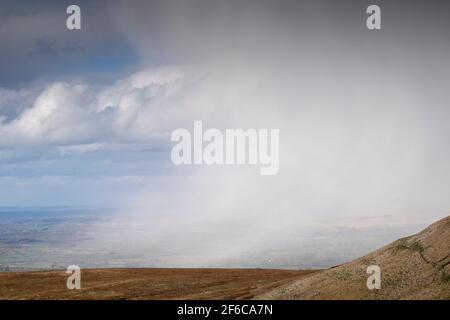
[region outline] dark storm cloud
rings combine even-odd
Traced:
[[[232,1],[221,0],[211,1],[202,0],[180,1],[118,1],[108,3],[117,24],[131,42],[152,58],[160,54],[181,59],[205,57],[205,55],[230,55],[234,52],[241,54],[252,48],[252,56],[275,47],[281,51],[292,49],[299,43],[306,50],[335,49],[348,45],[352,51],[368,49],[377,54],[395,43],[399,44],[400,49],[416,49],[427,50],[422,46],[440,41],[449,42],[448,32],[450,25],[450,3],[443,1],[371,1],[367,0],[323,1],[268,0]],[[370,33],[365,24],[367,16],[366,9],[371,4],[381,5],[383,31]],[[366,41],[372,41],[374,45],[370,47],[366,46]],[[294,45],[287,47],[289,41]],[[284,44],[283,49],[276,46]]]
[[[449,43],[450,17],[450,3],[446,1],[374,1],[365,0],[329,1],[297,1],[291,0],[271,1],[265,0],[253,1],[207,1],[203,0],[173,1],[169,0],[127,1],[24,1],[2,0],[0,15],[0,86],[12,87],[43,77],[59,76],[79,72],[92,72],[118,69],[136,61],[133,50],[138,50],[138,57],[143,56],[146,64],[154,65],[205,59],[221,55],[232,60],[236,56],[245,59],[262,58],[269,59],[273,48],[277,48],[281,53],[298,49],[298,43],[305,52],[344,50],[349,47],[348,53],[355,50],[385,58],[387,49],[393,52],[400,50],[418,51],[412,55],[427,54],[427,47],[446,49]],[[382,32],[368,33],[365,27],[366,9],[369,4],[379,4],[382,9]],[[82,31],[68,31],[65,27],[66,7],[74,2],[82,8]],[[119,56],[123,63],[109,63],[100,70],[94,70],[102,58],[116,61]]]
[[[66,8],[74,1],[2,1],[0,17],[0,86],[11,88],[23,85],[27,82],[42,78],[58,77],[83,73],[92,73],[106,70],[96,70],[96,64],[91,62],[103,59],[109,61],[119,55],[125,61],[132,60],[133,56],[126,43],[121,40],[116,31],[105,7],[105,1],[76,1],[82,9],[82,31],[69,31],[66,27]],[[108,71],[114,72],[116,67],[122,67],[123,63],[116,66],[110,63]]]

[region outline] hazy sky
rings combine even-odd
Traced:
[[[393,223],[429,220],[448,214],[450,199],[450,139],[448,94],[450,87],[450,4],[445,1],[98,1],[75,1],[82,9],[82,31],[70,31],[65,28],[65,8],[74,1],[0,1],[0,206],[70,205],[114,205],[147,207],[146,215],[165,214],[210,228],[218,224],[221,230],[234,221],[259,221],[250,234],[264,239],[270,225],[275,233],[307,223],[379,223],[388,219]],[[205,126],[220,128],[280,128],[280,172],[277,176],[261,177],[256,167],[175,167],[170,160],[170,132],[179,127],[191,128],[193,120],[203,120]],[[366,6],[375,3],[381,6],[382,30],[371,31],[366,28]]]

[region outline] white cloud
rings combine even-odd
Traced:
[[[7,146],[48,144],[61,145],[70,145],[89,144],[102,142],[131,141],[142,141],[146,139],[153,139],[173,125],[172,121],[182,109],[181,107],[174,108],[169,105],[176,95],[183,91],[188,84],[180,67],[145,70],[136,73],[109,86],[106,86],[97,92],[98,88],[88,84],[52,83],[35,96],[29,107],[24,108],[24,104],[28,103],[31,90],[14,94],[10,91],[4,90],[0,91],[0,105],[3,109],[10,108],[12,102],[17,104],[17,114],[13,120],[0,122],[0,145]]]

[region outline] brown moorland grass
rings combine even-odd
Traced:
[[[256,297],[260,299],[446,299],[450,299],[450,215],[414,235],[400,239],[352,262],[319,272],[310,276],[273,289]],[[368,290],[366,285],[367,275],[366,270],[369,265],[378,265],[381,270],[381,290]]]
[[[13,272],[0,273],[0,299],[249,299],[270,289],[303,277],[315,272],[311,270],[244,269],[171,269],[90,269],[82,270],[81,276],[82,290],[68,290],[65,285],[68,275],[63,271]]]

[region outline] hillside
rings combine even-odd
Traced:
[[[414,235],[400,239],[363,257],[352,262],[319,272],[307,278],[298,280],[287,285],[276,288],[256,297],[260,299],[450,299],[450,215]],[[368,290],[366,285],[367,275],[366,270],[368,265],[379,265],[381,270],[381,290]]]

